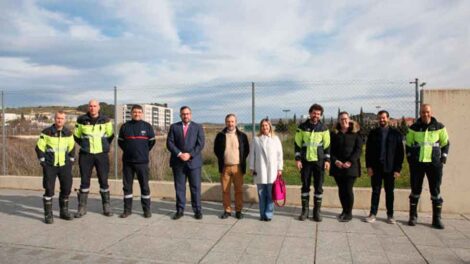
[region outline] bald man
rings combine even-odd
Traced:
[[[84,216],[87,212],[87,200],[90,187],[90,180],[93,168],[96,168],[100,189],[100,193],[102,198],[103,212],[104,216],[113,216],[110,205],[110,197],[108,181],[109,167],[109,160],[108,155],[113,137],[114,137],[112,124],[109,118],[100,113],[100,105],[97,100],[91,99],[88,104],[88,112],[84,115],[78,117],[74,134],[74,138],[76,142],[80,147],[79,158],[79,164],[81,179],[80,189],[78,193],[78,211],[75,215],[76,219]]]
[[[409,197],[410,203],[409,225],[414,227],[417,223],[417,206],[422,190],[422,186],[425,174],[428,179],[429,187],[433,208],[432,226],[437,229],[445,229],[441,221],[441,213],[443,200],[440,194],[440,185],[442,180],[443,170],[443,166],[446,162],[449,149],[449,141],[447,131],[443,124],[437,121],[432,115],[432,109],[430,104],[423,104],[420,108],[420,117],[408,130],[406,137],[406,152],[410,170],[411,193]]]

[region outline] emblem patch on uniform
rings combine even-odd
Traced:
[[[146,132],[148,131],[142,130],[141,133],[141,135],[146,135]]]

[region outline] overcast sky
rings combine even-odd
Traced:
[[[252,81],[278,87],[274,94],[269,94],[268,87],[256,97],[277,96],[259,104],[276,105],[279,117],[285,114],[279,109],[295,107],[283,101],[288,94],[292,102],[299,98],[306,100],[299,106],[307,109],[316,97],[308,95],[317,86],[331,92],[330,97],[354,84],[357,94],[375,94],[369,87],[377,86],[376,79],[391,82],[375,92],[382,94],[390,89],[388,97],[401,96],[405,93],[414,94],[408,82],[417,77],[426,82],[429,88],[451,88],[470,87],[470,1],[462,0],[420,1],[279,1],[275,0],[199,1],[129,1],[125,0],[79,1],[66,1],[2,0],[0,4],[0,90],[6,91],[6,106],[55,104],[76,105],[84,103],[93,98],[112,103],[114,86],[118,86],[120,102],[166,102],[176,108],[183,104],[192,104],[197,107],[221,112],[232,111],[246,111],[251,102],[250,86]],[[278,88],[287,80],[291,85]],[[371,101],[370,106],[385,103]],[[237,100],[236,107],[229,103]]]

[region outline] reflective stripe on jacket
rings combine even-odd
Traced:
[[[424,124],[420,117],[408,130],[406,137],[406,148],[407,156],[410,162],[422,162],[427,163],[431,162],[436,164],[440,163],[440,159],[447,156],[449,148],[449,141],[447,132],[443,124],[439,123],[433,116],[429,124]]]
[[[313,124],[308,120],[298,126],[295,136],[295,160],[318,161],[322,161],[324,160],[329,161],[330,157],[330,133],[328,129],[325,125],[320,122],[316,124]]]
[[[109,152],[111,143],[114,137],[112,124],[109,118],[100,114],[96,119],[91,118],[88,113],[81,116],[77,119],[77,123],[75,128],[74,135],[75,140],[80,146],[80,152],[85,153],[96,154],[105,152]]]
[[[63,166],[67,164],[70,160],[74,158],[74,149],[75,143],[71,131],[64,127],[61,131],[56,129],[55,125],[54,125],[43,130],[37,142],[35,150],[38,158],[40,162],[44,162],[49,165],[54,166]]]

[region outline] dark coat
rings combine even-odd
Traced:
[[[202,167],[202,162],[203,162],[201,153],[204,147],[205,141],[205,137],[203,129],[201,125],[197,123],[191,121],[189,125],[187,133],[186,138],[184,138],[183,129],[183,125],[181,121],[171,125],[168,133],[167,142],[167,149],[171,152],[170,163],[171,167],[188,165],[189,169],[194,169]],[[183,162],[177,155],[182,152],[191,154],[191,158],[189,161]]]
[[[334,130],[331,134],[331,148],[330,152],[331,156],[331,162],[330,175],[335,177],[340,176],[359,177],[361,174],[360,158],[361,154],[363,141],[361,137],[358,132],[359,130],[358,124],[354,122],[351,122],[347,133],[342,133],[339,129]],[[345,169],[339,168],[334,164],[338,160],[344,163],[348,161],[351,162],[351,167]]]
[[[385,149],[386,148],[384,164],[380,162],[381,149],[382,134],[380,126],[370,131],[367,139],[366,148],[366,167],[371,168],[375,171],[383,168],[385,173],[396,172],[400,172],[402,168],[402,164],[404,159],[404,152],[403,137],[401,133],[397,130],[389,126],[388,136],[387,134]]]
[[[224,160],[224,156],[226,145],[226,137],[227,127],[217,134],[214,143],[214,152],[217,158],[218,158],[218,162],[219,172],[222,173],[225,164]],[[246,160],[249,154],[249,142],[247,137],[245,133],[241,132],[237,127],[236,132],[239,144],[239,153],[240,167],[244,175],[246,172]]]
[[[149,153],[155,144],[155,134],[152,126],[147,122],[143,120],[135,121],[137,120],[130,120],[123,124],[120,129],[119,134],[118,142],[119,146],[123,151],[122,159],[124,162],[135,163],[149,163]]]

